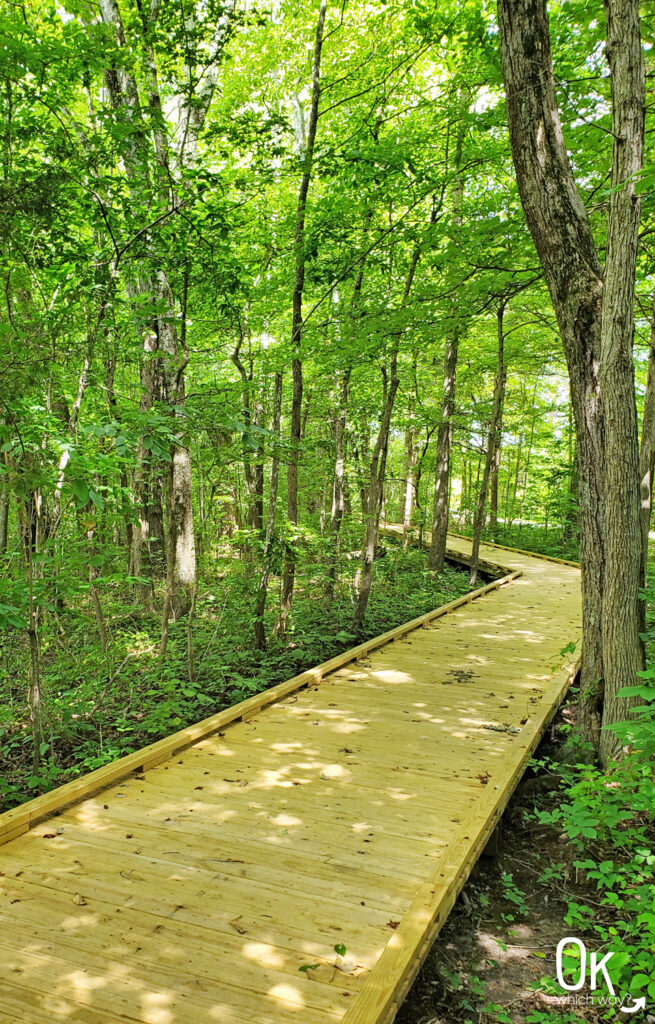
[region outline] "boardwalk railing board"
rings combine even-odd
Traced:
[[[349,664],[468,603],[479,598],[520,577],[523,573],[518,570],[399,626],[294,677],[152,744],[25,803],[0,815],[0,846],[29,831],[30,827],[45,818],[121,780],[136,771],[146,770],[159,764],[202,739],[239,720],[249,720],[266,707],[277,702],[304,687],[320,683],[324,677]]]

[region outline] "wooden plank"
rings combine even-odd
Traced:
[[[236,1024],[319,1024],[340,1020],[342,1013],[335,994],[334,1004],[320,1009],[303,1003],[301,988],[303,975],[293,984],[284,982],[262,995],[231,987],[228,980],[223,980],[217,992],[216,984],[189,974],[183,978],[174,976],[150,964],[147,972],[137,971],[132,963],[129,972],[119,960],[98,970],[92,953],[87,950],[89,966],[82,966],[75,960],[67,959],[64,952],[56,953],[56,939],[42,944],[46,951],[18,951],[6,938],[0,936],[0,955],[5,966],[13,975],[20,975],[25,1001],[28,1005],[34,994],[44,996],[52,992],[83,1011],[87,1005],[104,1013],[115,1013],[129,1020],[194,1024],[206,1020]],[[58,1018],[67,1021],[70,1017],[63,1014]]]
[[[362,966],[355,972],[335,969],[336,954],[328,943],[311,943],[311,951],[302,949],[297,939],[283,947],[268,942],[250,943],[235,931],[218,934],[190,927],[174,920],[162,922],[160,917],[138,914],[124,907],[118,915],[111,904],[92,900],[92,906],[74,907],[62,894],[40,888],[35,899],[34,888],[16,883],[12,888],[16,902],[12,906],[12,917],[0,942],[18,938],[27,928],[40,933],[39,941],[30,947],[35,952],[58,955],[72,962],[79,954],[79,931],[85,931],[84,969],[100,974],[108,962],[126,964],[132,974],[151,977],[150,966],[153,961],[165,986],[169,972],[175,982],[181,974],[187,975],[206,992],[216,991],[217,967],[222,977],[221,990],[223,994],[242,989],[265,997],[267,991],[291,983],[290,1003],[328,1010],[338,1004],[344,993],[355,993],[361,985],[360,979],[366,968]],[[310,978],[300,968],[309,962],[317,963]],[[233,1001],[237,1006],[243,996],[236,994]],[[75,928],[62,926],[73,919]]]

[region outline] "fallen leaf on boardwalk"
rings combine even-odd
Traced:
[[[73,899],[74,903],[79,906],[85,906],[86,902],[85,898],[79,893],[75,893]]]
[[[241,914],[229,922],[230,926],[234,928],[237,932],[237,933],[241,935],[246,934],[246,929],[238,924],[238,923],[241,918]]]
[[[390,920],[387,922],[387,926],[394,930],[398,928],[400,921],[396,921]]]

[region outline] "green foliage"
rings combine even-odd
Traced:
[[[503,899],[512,905],[512,912],[503,912],[502,916],[505,923],[510,923],[516,920],[516,917],[523,918],[527,917],[529,913],[529,907],[526,901],[526,895],[516,884],[511,873],[504,872],[502,876]]]
[[[653,830],[652,810],[655,805],[655,785],[652,775],[652,763],[636,751],[604,773],[595,767],[587,765],[566,769],[569,781],[562,803],[553,811],[538,813],[539,821],[559,826],[580,855],[573,864],[583,878],[596,889],[597,895],[590,903],[570,899],[565,920],[571,934],[590,937],[591,948],[613,952],[608,971],[617,992],[637,994],[646,987],[650,999],[655,997],[655,916],[652,910],[655,887],[655,834]],[[574,948],[565,958],[564,968],[577,976]]]
[[[7,767],[0,783],[0,796],[5,807],[97,767],[277,683],[352,646],[350,589],[353,575],[345,576],[331,605],[316,601],[313,594],[322,586],[322,563],[308,560],[299,576],[292,631],[286,640],[271,644],[265,652],[252,651],[250,622],[244,612],[251,602],[251,580],[238,576],[233,556],[227,551],[206,575],[193,628],[197,674],[196,681],[189,682],[186,663],[187,621],[171,622],[168,657],[162,666],[157,655],[160,625],[157,616],[145,616],[133,597],[127,598],[124,581],[104,575],[105,611],[114,628],[110,653],[103,654],[84,607],[89,584],[84,578],[72,590],[64,588],[65,604],[59,611],[52,604],[52,618],[42,634],[42,669],[48,742],[38,779],[29,781],[30,743],[28,733],[11,729],[26,713],[21,667],[24,662],[24,641],[19,627],[12,626],[3,643],[4,660],[0,665],[0,756]],[[374,636],[467,591],[467,573],[447,567],[439,580],[427,570],[425,553],[391,547],[376,566],[373,595],[365,636]],[[314,556],[321,550],[317,541]]]

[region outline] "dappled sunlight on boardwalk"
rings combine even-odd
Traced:
[[[568,682],[563,647],[579,638],[579,576],[577,569],[491,548],[482,553],[524,576],[330,674],[318,684],[291,694],[248,720],[237,721],[145,772],[138,772],[41,822],[0,849],[0,1021],[109,1023],[125,1020],[156,1024],[281,1024],[376,1023],[402,992],[414,960],[441,924]],[[451,543],[464,551],[468,542],[453,537]]]

